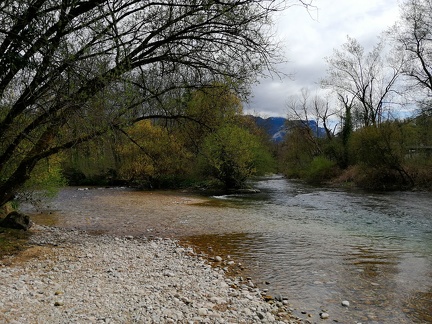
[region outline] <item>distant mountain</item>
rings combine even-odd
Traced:
[[[317,122],[314,120],[309,120],[308,122],[300,120],[290,121],[287,124],[287,119],[282,117],[273,117],[265,118],[253,116],[253,118],[258,126],[262,128],[269,134],[273,141],[277,142],[281,142],[284,138],[287,133],[294,127],[298,127],[303,126],[307,123],[309,127],[312,131],[317,137],[325,137],[325,132],[324,128],[318,126]]]
[[[263,128],[266,132],[266,133],[270,135],[273,140],[277,142],[282,141],[286,133],[286,118],[280,117],[273,117],[265,118],[257,117],[253,116],[254,120],[258,127]]]

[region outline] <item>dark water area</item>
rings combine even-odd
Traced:
[[[310,187],[277,176],[254,181],[253,186],[260,189],[260,193],[217,195],[204,197],[185,192],[141,192],[124,189],[95,189],[89,190],[65,189],[51,204],[49,211],[32,217],[36,222],[49,223],[59,226],[80,228],[95,233],[173,237],[207,251],[241,262],[257,283],[270,283],[260,285],[274,294],[280,294],[288,298],[297,315],[313,322],[326,322],[317,315],[324,309],[331,315],[327,322],[350,323],[432,323],[432,194],[421,192],[370,193]],[[341,305],[343,299],[350,302],[349,308]]]

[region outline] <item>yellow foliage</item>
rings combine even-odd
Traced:
[[[120,174],[127,179],[138,179],[156,177],[159,175],[176,174],[181,173],[186,168],[185,161],[190,156],[180,141],[176,138],[165,128],[155,125],[150,120],[143,120],[130,127],[127,131],[130,141],[117,148],[122,162],[120,166]]]

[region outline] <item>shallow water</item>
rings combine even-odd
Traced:
[[[287,296],[297,315],[320,323],[319,312],[326,310],[330,315],[330,321],[342,323],[432,323],[432,195],[428,193],[399,192],[374,194],[355,191],[333,190],[309,187],[277,176],[256,181],[253,185],[262,191],[257,194],[218,195],[205,197],[185,192],[142,192],[123,189],[103,189],[79,190],[72,188],[64,189],[49,207],[50,213],[46,212],[33,217],[36,222],[49,223],[65,227],[75,227],[98,233],[104,232],[129,235],[162,236],[175,237],[208,251],[241,261],[256,282],[270,282],[262,286],[272,293]],[[341,307],[341,300],[349,300],[350,308]]]

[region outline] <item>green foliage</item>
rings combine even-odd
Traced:
[[[306,128],[302,127],[292,130],[287,137],[282,147],[280,159],[281,168],[286,176],[292,178],[299,178],[304,179],[308,182],[313,183],[320,183],[329,179],[334,176],[337,169],[336,163],[330,157],[335,157],[337,148],[334,144],[335,140],[319,140],[310,141],[310,131]],[[322,152],[324,148],[329,157],[325,156]],[[321,146],[318,150],[316,146],[318,144]]]
[[[73,186],[77,186],[85,184],[85,183],[87,179],[86,175],[80,170],[74,167],[70,166],[66,166],[62,171],[62,173],[67,182],[67,184]]]
[[[142,119],[172,120],[188,117],[183,107],[172,104],[192,89],[197,89],[231,79],[230,87],[238,89],[237,93],[246,93],[248,84],[279,59],[278,49],[264,26],[270,23],[270,15],[284,7],[273,1],[246,1],[226,2],[204,1],[178,2],[120,1],[118,6],[107,0],[97,1],[60,1],[22,1],[2,1],[0,14],[0,126],[0,206],[10,201],[29,179],[31,172],[40,161],[114,130],[122,129]],[[156,175],[160,170],[160,165],[154,165]],[[52,181],[48,178],[41,181],[50,185]],[[214,107],[209,112],[218,112],[220,108]],[[109,160],[97,159],[101,163]]]
[[[347,168],[349,165],[350,159],[348,149],[348,145],[343,143],[343,139],[339,137],[335,137],[330,141],[324,139],[319,142],[322,147],[322,152],[325,157],[330,160],[335,162],[338,167],[342,169]]]
[[[432,173],[429,171],[432,170],[432,115],[426,111],[423,111],[419,116],[407,122],[404,126],[404,128],[408,138],[407,143],[407,153],[405,157],[405,162],[406,170],[414,180],[416,186],[421,188],[432,189]]]
[[[414,183],[413,179],[407,171],[405,165],[405,160],[408,150],[407,145],[408,135],[411,134],[410,129],[400,122],[386,122],[377,127],[373,126],[364,128],[359,130],[352,135],[350,146],[351,154],[354,158],[354,162],[358,165],[362,171],[355,181],[363,187],[384,189],[397,188],[408,186],[412,186]]]
[[[162,119],[143,120],[116,133],[109,134],[98,139],[78,146],[70,151],[64,164],[64,173],[70,184],[90,184],[96,180],[98,184],[125,183],[139,187],[154,188],[175,188],[202,184],[206,186],[215,184],[207,180],[215,174],[208,161],[221,161],[221,155],[211,150],[221,149],[220,143],[224,143],[224,150],[229,152],[224,160],[224,166],[216,166],[232,176],[224,176],[222,181],[229,187],[238,187],[243,185],[246,178],[252,175],[260,175],[275,171],[274,159],[267,149],[268,139],[258,127],[242,114],[241,100],[227,84],[213,84],[202,89],[194,91],[171,102],[170,105],[178,104],[178,109],[185,108],[188,118],[167,122]]]
[[[316,156],[311,162],[308,167],[305,171],[304,176],[307,181],[311,183],[320,183],[331,179],[336,173],[336,163],[330,160],[323,156]]]
[[[202,173],[213,177],[219,180],[228,188],[239,188],[244,186],[245,182],[249,177],[266,172],[271,171],[272,167],[272,159],[270,153],[263,148],[258,138],[239,126],[230,125],[226,125],[217,130],[215,133],[209,135],[205,140],[202,147],[200,158],[200,164]]]
[[[302,178],[306,169],[308,168],[315,155],[315,145],[307,139],[311,136],[308,134],[309,130],[302,127],[293,129],[287,136],[280,150],[279,159],[279,168],[288,178]]]
[[[387,122],[377,127],[375,126],[365,127],[359,130],[352,135],[350,146],[351,154],[354,158],[354,162],[368,167],[378,169],[385,168],[396,169],[401,167],[405,153],[403,130],[400,124]]]
[[[279,156],[281,169],[286,176],[293,178],[300,178],[313,183],[317,183],[336,178],[344,182],[349,181],[363,188],[386,190],[410,188],[417,186],[429,189],[432,178],[430,172],[432,165],[432,153],[429,134],[432,127],[432,118],[423,115],[404,122],[396,121],[389,121],[374,126],[364,127],[351,133],[347,142],[342,135],[331,140],[323,139],[313,142],[321,145],[318,151],[312,143],[307,141],[308,137],[302,129],[293,130],[287,137],[281,148]]]
[[[231,90],[227,84],[213,84],[207,87],[192,92],[187,103],[186,114],[190,117],[190,121],[182,124],[181,131],[176,135],[182,138],[189,150],[195,154],[197,154],[202,143],[206,136],[226,124],[234,122],[237,117],[242,114],[242,107],[240,98]]]
[[[58,156],[54,156],[49,159],[41,160],[33,170],[29,179],[24,185],[17,196],[18,201],[26,201],[35,204],[37,204],[46,199],[54,197],[58,192],[59,189],[67,184],[66,180],[63,175],[60,165],[60,159]]]

